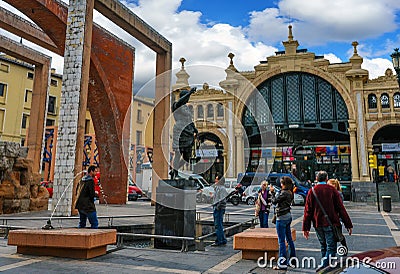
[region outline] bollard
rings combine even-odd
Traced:
[[[392,208],[391,203],[391,196],[382,196],[383,204],[383,211],[387,212],[391,212]]]

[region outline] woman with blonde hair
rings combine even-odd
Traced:
[[[327,184],[333,186],[338,192],[341,198],[342,203],[344,200],[344,196],[342,192],[342,189],[340,183],[337,179],[329,179],[327,182]],[[346,254],[344,255],[347,255],[347,249],[348,251],[346,239],[343,236],[343,240],[339,243],[342,243],[340,244],[346,247]],[[342,226],[340,226],[340,230],[342,230]]]
[[[271,196],[270,192],[267,188],[268,184],[264,179],[261,183],[261,188],[258,194],[258,197],[255,204],[256,204],[255,215],[259,217],[260,223],[260,227],[263,228],[268,228],[268,219],[271,201]]]
[[[342,191],[342,189],[340,183],[337,179],[329,179],[327,183],[327,184],[332,186],[338,191],[341,198],[342,202],[344,201],[344,197]]]

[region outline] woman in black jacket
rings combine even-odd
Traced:
[[[273,268],[277,270],[283,269],[287,269],[287,264],[288,264],[286,247],[285,238],[287,242],[289,247],[289,258],[296,257],[294,243],[292,237],[291,231],[291,227],[292,218],[290,210],[293,199],[293,182],[290,177],[284,176],[281,180],[281,191],[276,194],[273,186],[271,184],[270,189],[272,196],[272,204],[276,205],[276,212],[277,216],[276,223],[276,228],[278,237],[279,249],[279,256],[277,264],[278,265]]]

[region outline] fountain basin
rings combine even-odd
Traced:
[[[50,256],[83,259],[89,259],[106,254],[107,244],[116,244],[116,230],[112,229],[81,229],[74,228],[70,229],[38,230],[29,229],[17,230],[9,231],[8,245],[12,245],[17,246],[17,253],[29,255]]]

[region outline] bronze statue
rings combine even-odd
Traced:
[[[189,100],[191,95],[196,91],[195,87],[189,90],[189,86],[187,89],[182,89],[180,92],[178,101],[173,103],[172,108],[173,115],[175,120],[175,124],[173,128],[173,140],[172,147],[174,151],[174,157],[170,173],[171,179],[178,177],[178,170],[185,162],[189,162],[192,154],[192,148],[194,144],[195,137],[198,132],[193,122],[192,114],[187,104]]]

